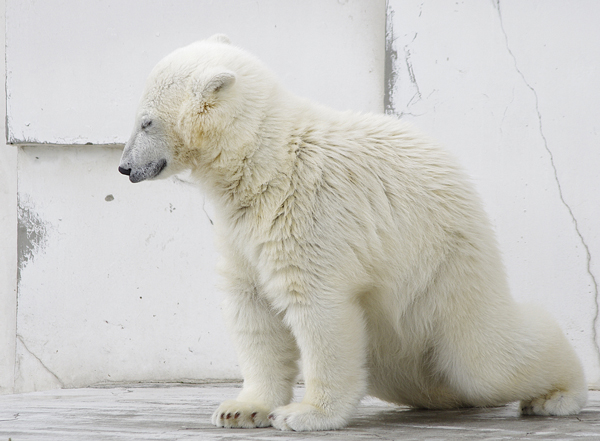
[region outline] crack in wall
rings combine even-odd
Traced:
[[[64,389],[65,385],[61,379],[51,370],[46,365],[40,358],[29,349],[25,343],[23,338],[21,335],[17,334],[17,338],[22,345],[29,354],[34,357],[47,372],[54,377]]]
[[[409,49],[407,44],[404,48],[405,57],[405,61],[410,81],[413,85],[415,89],[415,93],[412,97],[407,104],[407,108],[414,104],[421,100],[422,98],[421,92],[415,76],[413,67],[411,59],[411,53]]]
[[[513,103],[515,99],[515,87],[513,87],[510,101],[506,106],[504,111],[502,117],[499,127],[500,134],[503,134],[503,127],[506,116],[510,107]]]
[[[198,187],[197,183],[188,180],[182,179],[179,175],[178,177],[177,175],[173,177],[174,182],[190,186],[193,186],[196,190]],[[205,214],[211,225],[214,225],[213,219],[211,217],[209,213],[206,209],[206,198],[204,195],[203,198],[202,209]],[[173,211],[172,209],[171,212]]]
[[[206,202],[206,198],[204,198],[202,208],[209,221],[211,225],[214,225],[213,221],[210,216],[205,207]]]
[[[516,57],[510,47],[508,36],[504,27],[500,4],[500,0],[496,0],[495,5],[498,12],[500,27],[504,37],[508,53],[513,60],[515,69],[525,85],[533,94],[535,101],[535,108],[537,116],[540,135],[542,139],[544,147],[549,156],[550,161],[558,191],[560,200],[567,210],[573,223],[577,235],[584,248],[586,255],[586,269],[588,274],[591,279],[594,295],[594,304],[595,308],[592,326],[592,335],[598,359],[600,362],[600,343],[597,329],[600,318],[600,305],[599,298],[598,283],[592,271],[591,262],[592,258],[590,250],[580,230],[577,219],[571,207],[565,199],[559,177],[553,154],[550,148],[543,129],[543,123],[539,105],[539,98],[536,90],[527,80],[523,72],[519,69]]]

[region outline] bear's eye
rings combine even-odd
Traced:
[[[152,124],[152,120],[143,120],[141,124],[141,129],[145,129],[151,126]]]

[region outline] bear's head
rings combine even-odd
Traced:
[[[277,82],[266,68],[250,54],[231,45],[227,37],[220,34],[177,50],[160,61],[150,73],[137,113],[133,132],[125,146],[119,167],[121,173],[129,176],[131,182],[138,182],[159,177],[163,178],[188,169],[198,171],[228,157],[248,155],[243,151],[256,143],[257,134],[267,111],[267,102],[276,87]]]

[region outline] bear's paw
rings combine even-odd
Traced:
[[[222,403],[213,414],[211,420],[214,425],[218,427],[233,428],[248,428],[267,427],[272,424],[268,417],[270,409],[258,404],[238,401],[236,400],[229,400]]]
[[[346,419],[340,416],[334,415],[328,415],[325,411],[307,403],[293,403],[275,409],[268,417],[275,428],[286,431],[305,431],[328,430],[336,430],[346,425]]]
[[[531,400],[524,400],[520,402],[520,411],[522,415],[557,416],[562,416],[578,414],[585,404],[587,393],[582,393],[576,394],[558,390],[549,393],[543,396],[537,397]]]

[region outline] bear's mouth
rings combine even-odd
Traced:
[[[129,176],[129,180],[133,183],[137,183],[145,180],[154,178],[160,174],[164,170],[167,165],[166,159],[160,159],[160,160],[151,162],[146,164],[142,167],[134,169],[119,166],[118,170],[121,173]]]

